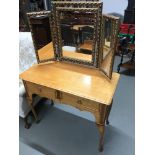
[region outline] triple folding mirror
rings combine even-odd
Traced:
[[[91,67],[98,69],[111,79],[115,48],[116,48],[117,34],[119,22],[119,19],[115,17],[104,15],[102,15],[102,2],[92,2],[88,1],[78,2],[67,2],[53,1],[51,3],[52,9],[51,11],[35,12],[27,13],[31,33],[38,63],[49,61],[64,61],[70,63],[78,64]]]

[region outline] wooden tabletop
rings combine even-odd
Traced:
[[[40,85],[55,89],[75,95],[81,97],[95,101],[108,105],[111,104],[112,99],[120,76],[118,73],[113,73],[111,81],[107,79],[104,75],[99,72],[98,70],[72,64],[69,64],[61,62],[49,62],[51,63],[38,64],[33,66],[24,72],[20,74],[20,78],[26,81],[32,82]]]

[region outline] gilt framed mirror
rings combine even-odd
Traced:
[[[114,61],[115,52],[116,48],[118,35],[119,27],[120,22],[119,17],[112,16],[110,15],[105,15],[105,13],[102,17],[101,32],[101,40],[100,38],[101,44],[99,58],[99,70],[103,73],[110,79],[112,78],[112,74]]]
[[[96,2],[52,2],[53,9],[53,13],[56,21],[57,33],[58,38],[57,41],[58,48],[59,54],[59,60],[62,61],[83,65],[94,67],[97,67],[98,63],[98,57],[100,44],[99,43],[99,36],[101,20],[102,7],[102,3]]]
[[[55,47],[56,43],[55,39],[54,39],[55,37],[53,33],[54,29],[53,19],[51,18],[53,18],[50,11],[41,11],[39,12],[33,12],[27,13],[28,20],[31,34],[32,35],[33,45],[34,43],[34,48],[38,64],[39,63],[44,63],[42,62],[52,61],[56,60],[57,56]]]

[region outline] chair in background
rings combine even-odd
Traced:
[[[63,46],[77,46],[77,39],[74,34],[73,31],[72,27],[73,26],[69,25],[62,24],[61,27],[61,35],[63,43]]]
[[[121,67],[126,68],[132,70],[130,69],[135,69],[135,36],[130,37],[130,35],[125,37],[124,37],[120,39],[120,51],[121,51],[120,53],[121,59],[119,64],[117,68],[117,71],[119,74],[120,70]],[[124,56],[127,56],[129,60],[124,62]],[[135,30],[131,30],[132,32]]]

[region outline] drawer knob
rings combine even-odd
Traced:
[[[79,100],[76,102],[81,105],[83,103],[81,102],[83,101]]]
[[[42,92],[42,90],[43,89],[39,88],[39,92]]]
[[[60,91],[56,90],[55,93],[55,98],[58,99],[62,99],[62,93]]]

